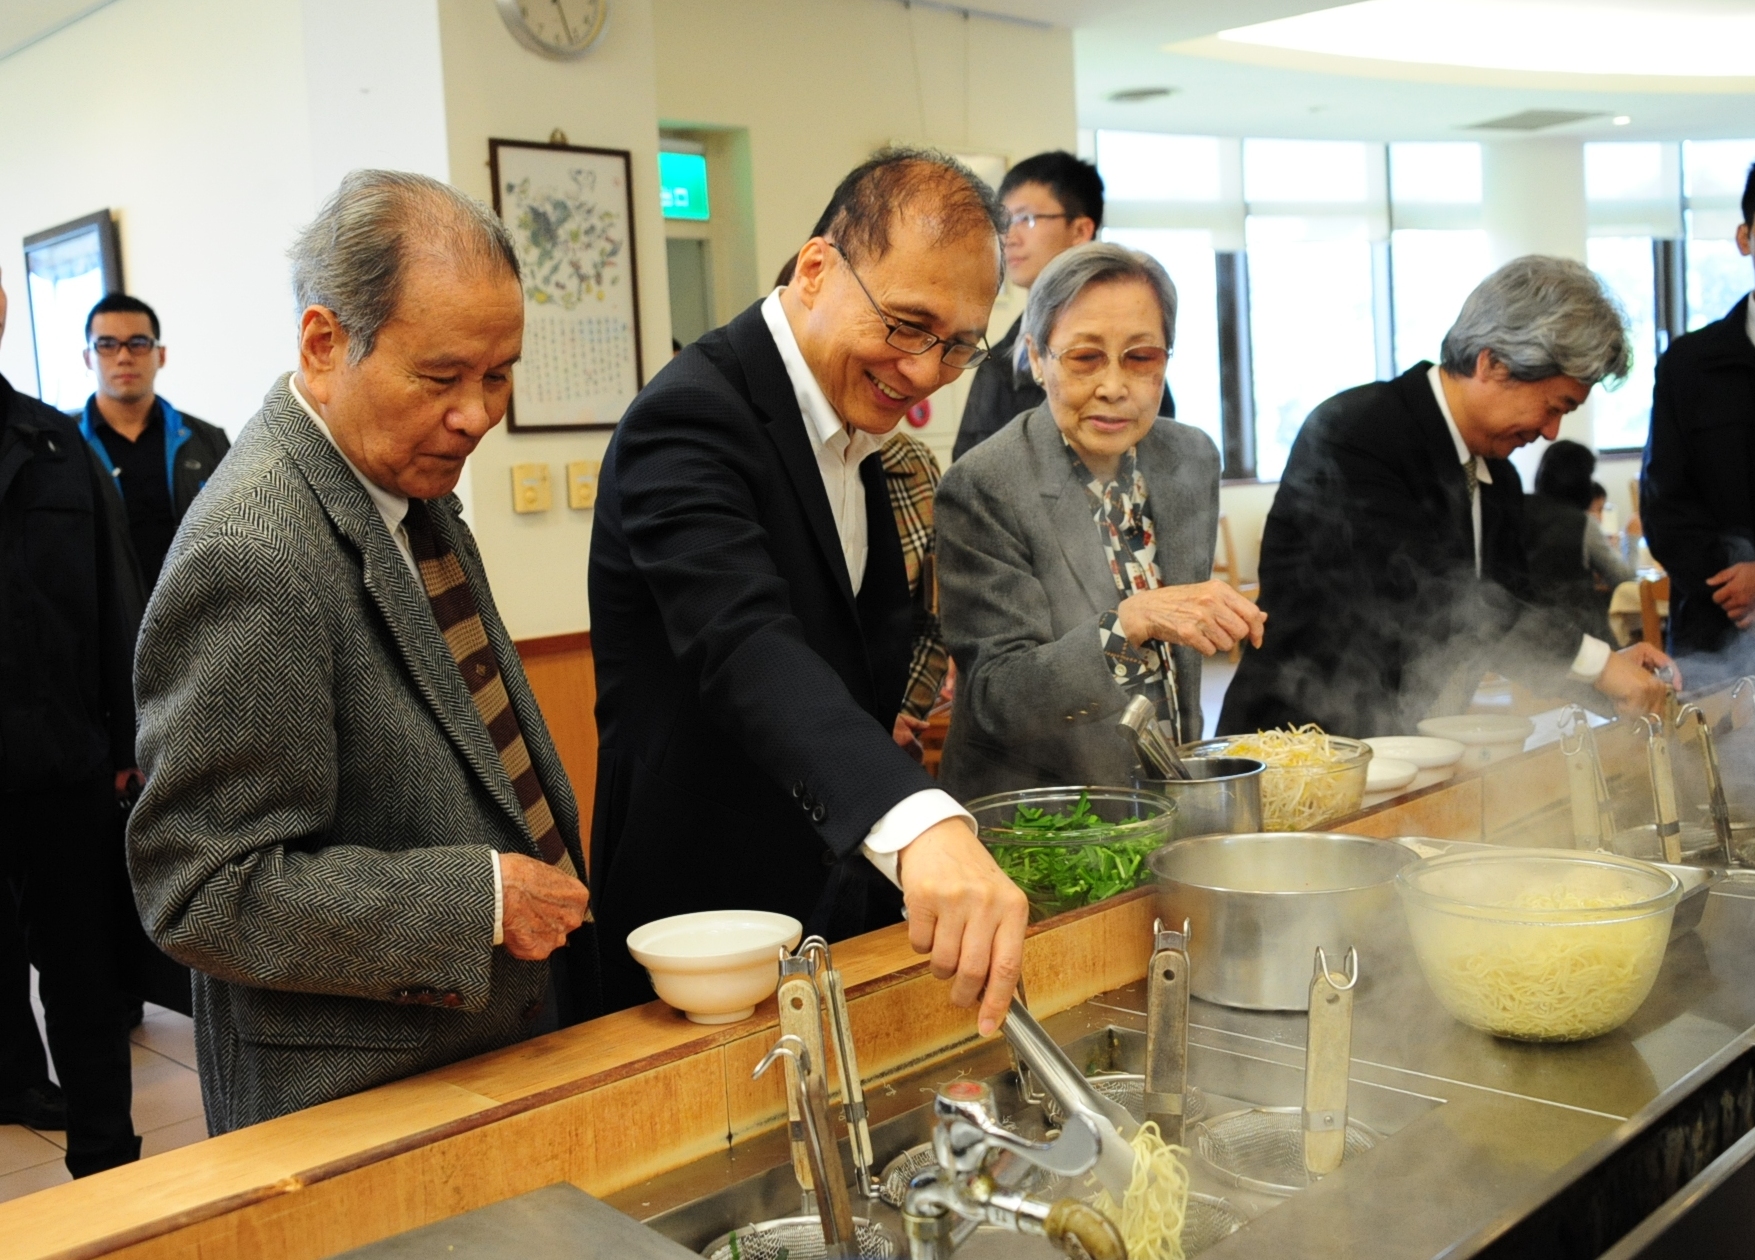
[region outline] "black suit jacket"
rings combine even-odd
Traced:
[[[635,399],[611,443],[602,470],[591,549],[590,592],[600,748],[591,862],[596,917],[602,931],[605,998],[609,1010],[650,998],[645,976],[625,952],[626,933],[659,916],[717,908],[757,908],[790,914],[834,939],[899,918],[900,895],[861,855],[860,842],[889,808],[934,782],[890,739],[910,660],[911,610],[900,544],[877,454],[861,464],[868,517],[869,555],[860,593],[855,597],[812,446],[784,366],[758,305],[684,349]]]
[[[1755,349],[1746,332],[1747,299],[1740,299],[1725,318],[1676,340],[1658,363],[1650,428],[1641,479],[1640,516],[1653,553],[1671,577],[1670,650],[1681,657],[1732,651],[1722,665],[1732,673],[1746,666],[1754,650],[1713,599],[1705,579],[1728,565],[1755,559]],[[1691,687],[1710,680],[1714,667],[1703,662],[1683,673]]]
[[[1472,689],[1451,693],[1452,680],[1490,668],[1527,680],[1546,693],[1579,691],[1564,680],[1580,636],[1563,615],[1532,606],[1527,560],[1522,541],[1523,494],[1516,468],[1507,460],[1488,460],[1492,483],[1482,483],[1482,574],[1475,576],[1472,513],[1454,442],[1431,390],[1424,361],[1398,378],[1345,391],[1315,408],[1297,436],[1264,531],[1260,563],[1261,607],[1269,614],[1261,650],[1246,649],[1217,727],[1223,735],[1310,721],[1350,737],[1410,732],[1442,697],[1466,703]]]

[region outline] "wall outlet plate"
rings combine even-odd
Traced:
[[[580,460],[567,463],[568,502],[571,509],[588,510],[594,507],[601,464],[598,460]]]
[[[545,512],[552,508],[552,495],[549,466],[541,463],[526,463],[512,466],[513,510],[519,514]]]

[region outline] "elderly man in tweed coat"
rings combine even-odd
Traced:
[[[162,949],[194,968],[197,1043],[209,1131],[226,1131],[515,1042],[554,1025],[556,994],[570,992],[550,960],[588,913],[575,802],[451,492],[474,445],[505,413],[522,336],[522,295],[511,240],[487,209],[426,177],[369,171],[352,173],[291,251],[301,314],[299,372],[279,380],[183,523],[146,614],[135,668],[145,789],[129,828],[130,863],[143,920]]]

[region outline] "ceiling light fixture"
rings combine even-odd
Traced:
[[[1348,58],[1530,72],[1679,77],[1749,77],[1749,48],[1755,45],[1755,12],[1711,11],[1701,6],[1580,4],[1566,0],[1367,0],[1218,32],[1218,40]]]
[[[1618,127],[1630,125],[1632,121],[1631,117],[1627,115],[1617,115],[1612,120],[1612,124]]]
[[[1127,104],[1166,98],[1176,93],[1177,89],[1166,86],[1151,86],[1118,90],[1110,93],[1107,98],[1110,102]]]

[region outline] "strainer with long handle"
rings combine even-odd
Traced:
[[[1346,955],[1344,976],[1331,971],[1324,948],[1317,945],[1310,988],[1303,1109],[1303,1141],[1305,1168],[1312,1181],[1339,1168],[1345,1152],[1354,989],[1359,979],[1357,950],[1350,947]]]
[[[1653,793],[1655,826],[1665,862],[1677,865],[1684,859],[1676,787],[1666,725],[1662,717],[1647,714],[1638,719],[1647,736],[1648,770]]]
[[[804,1096],[799,1074],[807,1070],[822,1075],[825,1061],[821,1011],[814,979],[815,965],[803,951],[789,955],[782,947],[777,994],[779,1024],[782,1033],[798,1039],[806,1051],[805,1056],[785,1056],[789,1135],[794,1171],[804,1195],[802,1210],[807,1213],[813,1210],[812,1194],[816,1189],[804,1131],[804,1117],[800,1101]]]
[[[798,1097],[804,1140],[816,1188],[823,1260],[859,1260],[860,1251],[844,1177],[828,1116],[828,1098],[820,1075],[814,1072],[806,1042],[794,1035],[785,1033],[754,1069],[751,1077],[759,1079],[777,1059],[784,1058],[795,1063]]]
[[[1143,1101],[1146,1118],[1156,1124],[1165,1143],[1181,1146],[1186,1117],[1189,985],[1189,923],[1185,918],[1179,931],[1165,931],[1161,920],[1154,923],[1154,948],[1147,977],[1147,1003],[1146,1056]]]
[[[872,1174],[874,1159],[867,1108],[843,981],[834,965],[830,947],[824,938],[812,935],[801,944],[799,951],[812,957],[816,965],[816,981],[827,1007],[830,1031],[835,1046],[843,1108],[858,1190],[866,1198],[879,1197],[879,1186]]]

